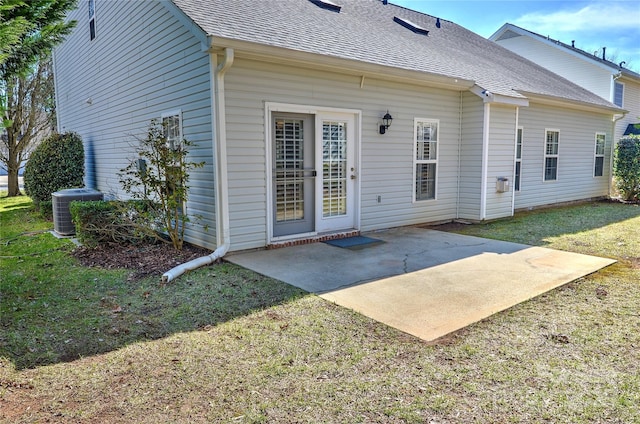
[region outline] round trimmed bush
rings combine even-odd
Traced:
[[[84,173],[84,150],[81,138],[77,133],[68,132],[61,134],[55,133],[47,138],[34,150],[25,166],[24,179],[25,191],[33,200],[35,205],[40,208],[42,202],[50,202],[52,193],[63,189],[83,187]]]

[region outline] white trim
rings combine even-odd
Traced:
[[[602,132],[596,132],[594,136],[594,156],[592,178],[601,178],[605,176],[604,162],[606,155],[606,133]],[[595,171],[596,161],[598,157],[602,157],[602,175],[595,175]],[[603,154],[597,154],[598,136],[600,135],[604,137]]]
[[[480,220],[486,219],[487,186],[488,174],[489,145],[490,129],[490,103],[484,103],[483,135],[482,154],[482,170],[481,179]]]
[[[265,159],[266,197],[266,225],[267,245],[276,242],[311,237],[320,234],[316,231],[308,233],[274,237],[273,232],[273,190],[271,182],[273,177],[272,156],[273,148],[271,115],[275,112],[307,114],[314,115],[314,119],[323,114],[347,114],[353,116],[354,124],[354,166],[358,175],[354,185],[355,189],[354,196],[354,210],[353,225],[355,230],[360,229],[361,189],[361,184],[359,171],[361,159],[362,115],[362,110],[339,108],[272,102],[264,102]],[[316,204],[316,214],[319,209]]]
[[[560,147],[560,130],[553,128],[545,128],[544,134],[543,147],[543,156],[542,179],[543,183],[551,183],[555,182],[559,180],[559,173],[560,169],[559,165],[560,163],[559,159]],[[557,154],[551,154],[549,155],[546,153],[547,149],[547,136],[549,132],[558,132],[558,150]],[[553,158],[554,156],[557,160],[556,165],[556,178],[552,180],[545,180],[546,172],[546,158]]]
[[[432,202],[438,199],[438,185],[439,163],[440,138],[441,128],[439,119],[429,118],[416,118],[414,120],[412,140],[413,172],[413,188],[412,199],[413,203]],[[416,140],[416,132],[418,123],[435,123],[437,126],[436,134],[437,136],[435,141],[436,145],[436,159],[426,159],[418,160],[416,157],[416,144],[419,140]],[[417,199],[416,194],[417,187],[416,180],[417,175],[416,172],[416,168],[418,164],[435,164],[436,168],[434,182],[434,197],[427,199]]]
[[[513,216],[515,209],[516,183],[516,167],[518,162],[520,162],[520,173],[519,188],[518,192],[522,191],[521,190],[522,184],[522,149],[524,145],[524,141],[523,139],[524,135],[523,126],[519,126],[519,109],[520,108],[516,107],[515,115],[515,141],[514,156],[513,177],[512,179],[513,183],[511,211],[511,215]],[[519,131],[523,135],[520,137],[521,145],[521,154],[519,159],[518,157],[518,135]]]

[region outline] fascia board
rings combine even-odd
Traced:
[[[355,60],[340,58],[313,53],[299,51],[239,40],[216,37],[210,37],[210,52],[220,52],[223,48],[230,47],[236,51],[236,57],[282,64],[290,64],[318,70],[324,70],[362,77],[408,83],[418,85],[442,88],[458,91],[465,91],[474,86],[474,81],[457,77],[375,64]]]

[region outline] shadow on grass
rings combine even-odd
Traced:
[[[76,360],[83,357],[110,352],[132,343],[159,339],[175,333],[202,330],[267,307],[296,299],[306,295],[304,291],[230,264],[221,264],[197,270],[166,285],[161,284],[157,276],[134,282],[127,280],[127,273],[123,271],[107,271],[82,267],[60,256],[69,253],[59,252],[40,264],[46,272],[24,272],[23,282],[11,278],[2,278],[0,285],[0,356],[10,359],[18,370]]]
[[[582,233],[602,228],[640,216],[640,206],[636,204],[625,204],[613,201],[605,200],[569,206],[518,212],[515,216],[477,225],[451,224],[429,227],[433,229],[449,230],[463,234],[521,243],[531,245],[544,246],[550,244],[551,239],[567,235]]]

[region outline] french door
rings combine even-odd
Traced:
[[[280,237],[351,229],[355,227],[356,205],[356,186],[357,172],[355,164],[355,118],[353,114],[340,113],[299,114],[278,112],[272,114],[272,173],[273,237]]]

